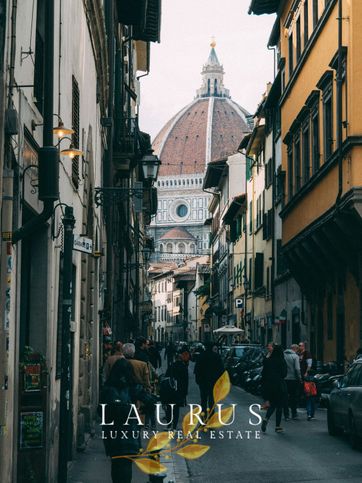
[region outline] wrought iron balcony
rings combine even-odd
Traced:
[[[116,168],[122,170],[128,170],[132,162],[139,152],[139,137],[138,118],[123,118],[119,125],[116,129],[113,159]]]

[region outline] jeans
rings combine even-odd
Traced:
[[[295,380],[287,380],[284,382],[286,382],[288,398],[287,402],[284,408],[284,414],[285,418],[289,418],[289,406],[291,409],[292,418],[297,416],[297,410],[299,391],[299,385],[300,387],[299,381]]]
[[[201,402],[202,410],[205,414],[206,416],[208,407],[211,410],[214,404],[213,393],[213,386],[206,385],[200,384],[199,386],[200,390]]]
[[[315,411],[315,397],[313,396],[311,396],[306,398],[306,404],[307,416],[310,417],[314,417]]]
[[[267,411],[266,416],[266,418],[268,421],[276,409],[276,427],[279,427],[281,423],[283,408],[282,404],[278,404],[278,405],[271,403]]]
[[[126,459],[120,458],[122,459],[112,459],[111,465],[111,474],[113,483],[132,483],[132,461]]]

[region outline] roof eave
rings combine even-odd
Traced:
[[[269,14],[277,13],[279,9],[279,6],[281,2],[281,0],[252,0],[251,4],[250,4],[248,13],[256,15]]]

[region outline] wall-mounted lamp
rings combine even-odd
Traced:
[[[58,126],[54,127],[53,130],[53,134],[57,136],[58,138],[62,138],[67,135],[71,135],[74,134],[74,130],[70,128],[65,127],[63,121],[60,119],[59,118]]]
[[[71,159],[75,157],[76,156],[81,156],[83,155],[83,151],[73,146],[72,139],[68,137],[62,137],[59,141],[56,146],[58,147],[62,141],[67,139],[67,140],[71,141],[71,142],[68,148],[60,151],[60,154],[67,156],[69,156]]]
[[[54,136],[55,134],[58,138],[62,138],[65,136],[74,134],[74,130],[70,128],[65,126],[63,122],[61,117],[57,114],[56,113],[52,114],[58,118],[58,125],[52,129]],[[32,119],[31,126],[33,131],[37,128],[35,127],[41,126],[44,124],[42,123],[37,123],[33,120]]]
[[[154,181],[157,179],[159,167],[161,163],[161,162],[157,156],[153,154],[153,150],[149,149],[146,154],[142,157],[141,164],[142,162],[143,175],[145,179],[150,181]]]

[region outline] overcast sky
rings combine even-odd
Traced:
[[[230,90],[231,98],[252,113],[254,113],[268,82],[273,80],[273,52],[267,50],[267,43],[274,21],[274,16],[250,16],[247,12],[251,0],[163,0],[162,7],[161,44],[151,43],[151,70],[149,75],[141,79],[141,93],[140,124],[141,130],[150,133],[153,138],[168,120],[195,97],[196,90],[201,86],[201,70],[209,55],[211,38],[215,37],[217,55],[225,70],[224,85]]]

